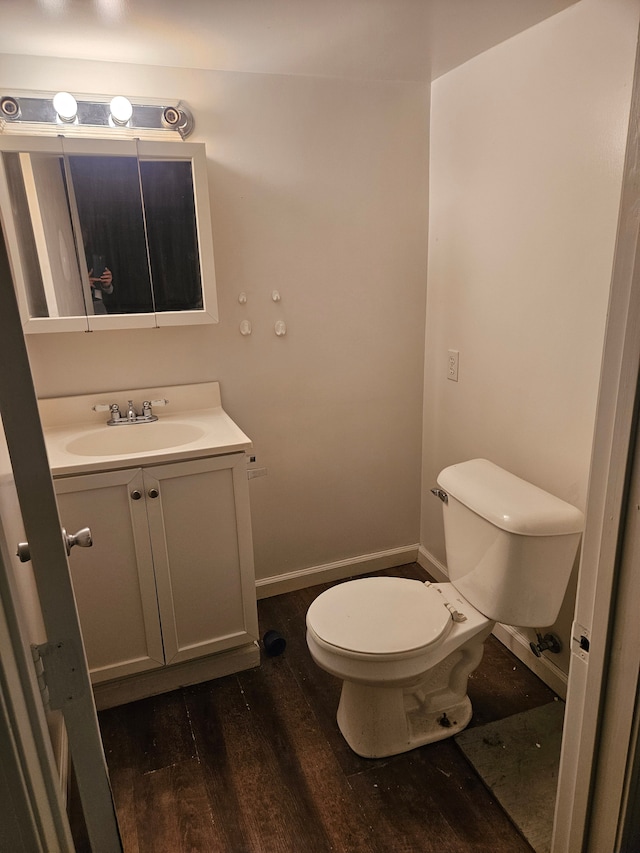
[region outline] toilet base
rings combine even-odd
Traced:
[[[397,754],[453,736],[466,727],[472,716],[471,703],[467,695],[468,676],[478,665],[482,657],[484,635],[455,651],[432,668],[413,684],[406,686],[380,686],[344,680],[337,715],[338,728],[353,751],[363,757],[378,758]]]
[[[472,716],[471,702],[467,696],[460,702],[453,706],[435,713],[426,714],[421,717],[418,726],[397,725],[392,716],[377,716],[377,713],[402,699],[401,691],[385,691],[397,695],[381,697],[383,701],[374,702],[370,709],[373,713],[367,715],[368,719],[364,721],[362,715],[357,718],[344,711],[344,705],[341,700],[337,716],[338,726],[347,743],[356,754],[366,758],[379,758],[399,754],[455,735],[467,726]]]

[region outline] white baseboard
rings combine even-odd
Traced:
[[[283,574],[256,580],[257,599],[265,598],[353,576],[415,562],[418,556],[418,544],[356,557],[335,562],[306,568]]]
[[[531,651],[528,638],[512,626],[497,623],[494,628],[493,635],[536,675],[560,697],[565,700],[567,689],[567,674],[546,657],[539,658]],[[420,545],[417,560],[418,564],[439,582],[448,582],[448,576],[445,566],[424,548]]]
[[[446,568],[441,562],[420,544],[418,554],[417,561],[420,566],[439,582],[449,582],[448,575]]]
[[[493,631],[494,636],[561,698],[566,700],[568,676],[551,660],[544,656],[539,658],[531,651],[528,638],[513,627],[497,623]]]

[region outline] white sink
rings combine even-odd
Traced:
[[[220,389],[217,381],[190,385],[132,389],[40,400],[39,405],[51,471],[55,477],[130,468],[138,466],[179,462],[224,454],[244,452],[252,446],[251,441],[221,407]],[[104,405],[113,402],[155,400],[168,400],[168,406],[157,413],[160,419],[149,423],[140,422],[107,426]]]
[[[182,422],[158,420],[150,423],[143,423],[120,425],[96,429],[71,439],[64,448],[70,454],[93,457],[131,454],[162,450],[187,445],[205,436],[206,429],[202,425]]]

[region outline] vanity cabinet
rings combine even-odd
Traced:
[[[92,549],[73,549],[70,566],[91,677],[95,684],[168,667],[253,645],[258,633],[248,488],[244,452],[190,460],[55,478],[61,522],[68,531],[90,526],[93,539]]]

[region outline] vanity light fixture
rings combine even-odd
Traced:
[[[190,112],[173,106],[164,108],[162,115],[162,123],[165,128],[172,130],[176,130],[184,137],[188,136],[193,131],[193,118]]]
[[[121,126],[125,126],[131,120],[133,113],[133,107],[130,101],[125,96],[115,96],[110,103],[110,113],[114,123]]]
[[[3,96],[0,100],[0,114],[1,116],[10,120],[17,120],[20,116],[20,108],[17,100],[10,96]]]
[[[132,99],[122,96],[75,96],[68,92],[46,93],[0,93],[0,133],[13,132],[50,135],[61,133],[59,125],[64,124],[73,135],[86,135],[93,136],[119,132],[136,137],[147,131],[156,134],[177,133],[183,140],[193,131],[194,123],[192,113],[182,101],[170,104],[152,99]]]
[[[67,92],[58,92],[53,98],[53,106],[60,120],[67,123],[73,122],[76,118],[78,110],[78,105],[74,96]]]

